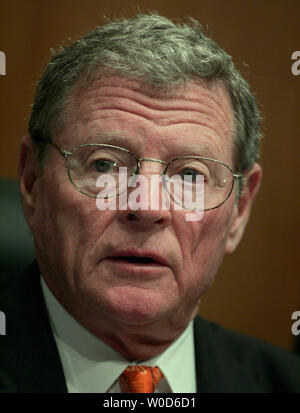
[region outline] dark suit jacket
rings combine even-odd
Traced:
[[[0,310],[6,314],[6,336],[0,336],[0,392],[43,393],[55,393],[68,392],[59,356],[49,322],[40,286],[38,265],[34,263],[27,272],[5,283],[0,294]],[[300,359],[297,355],[258,340],[231,331],[211,322],[196,317],[194,325],[197,384],[198,392],[300,392]]]

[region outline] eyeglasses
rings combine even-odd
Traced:
[[[204,182],[202,210],[207,211],[221,206],[231,195],[235,181],[242,179],[243,175],[234,173],[230,167],[221,161],[201,156],[184,156],[174,158],[167,162],[162,160],[149,158],[138,158],[127,149],[113,145],[88,143],[77,146],[70,151],[65,150],[54,143],[50,142],[66,159],[69,179],[76,190],[87,196],[95,198],[99,197],[99,186],[97,182],[100,177],[110,175],[115,183],[114,190],[106,189],[106,198],[119,196],[131,185],[132,179],[139,174],[141,163],[146,161],[159,163],[165,166],[161,175],[164,185],[172,200],[182,208],[195,210],[195,199],[200,182]],[[178,184],[184,186],[184,190],[188,189],[192,195],[189,202],[182,199],[182,191],[178,190]],[[127,174],[125,184],[120,179],[122,168],[126,168]]]

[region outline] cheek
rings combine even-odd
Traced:
[[[68,182],[60,181],[54,177],[45,179],[41,183],[36,202],[34,225],[34,233],[37,250],[37,254],[42,257],[44,262],[51,263],[57,263],[56,272],[63,270],[65,274],[71,270],[80,266],[81,262],[86,263],[96,248],[106,228],[113,220],[115,215],[115,211],[98,211],[96,204],[96,199],[88,197],[76,191]]]
[[[211,284],[224,256],[227,236],[229,227],[230,217],[230,204],[228,207],[205,212],[201,221],[195,222],[180,222],[180,227],[182,224],[185,228],[177,228],[177,233],[179,238],[183,260],[182,272],[185,284],[189,286],[190,290],[194,290],[198,295],[200,290],[202,294]]]
[[[75,238],[79,235],[88,232],[91,236],[97,232],[92,229],[100,231],[100,227],[105,228],[113,211],[101,211],[97,208],[96,199],[82,194],[75,189],[70,182],[65,169],[61,169],[56,175],[48,175],[41,181],[39,202],[37,204],[39,218],[43,217],[45,221],[49,220],[50,225],[55,226],[54,230],[65,232],[66,237]]]

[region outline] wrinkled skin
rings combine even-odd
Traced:
[[[259,185],[261,173],[257,164],[247,174],[246,186],[239,204],[235,202],[234,192],[221,208],[205,212],[202,221],[187,222],[185,218],[186,210],[147,210],[101,211],[97,209],[95,200],[76,191],[69,181],[65,161],[57,149],[50,147],[43,170],[39,170],[33,155],[33,147],[29,137],[24,137],[20,157],[20,181],[24,212],[28,223],[34,234],[39,267],[47,284],[61,304],[84,326],[129,359],[145,359],[153,357],[168,347],[182,332],[197,312],[199,299],[211,284],[225,253],[231,253],[239,243],[249,216],[251,205]],[[154,97],[139,88],[138,84],[123,78],[111,77],[101,81],[97,80],[89,88],[75,88],[73,99],[74,103],[65,126],[52,140],[67,151],[84,142],[109,143],[127,148],[138,156],[164,160],[183,155],[205,155],[223,161],[233,168],[233,116],[229,97],[223,85],[217,82],[208,87],[191,82],[185,89],[180,89],[170,97]],[[155,267],[116,262],[109,259],[111,255],[125,250],[158,254],[166,263]],[[144,161],[140,172],[146,176],[161,173],[162,164]]]

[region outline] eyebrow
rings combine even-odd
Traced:
[[[132,137],[128,136],[123,132],[119,130],[112,130],[108,131],[98,132],[92,135],[90,135],[85,139],[85,143],[103,143],[112,144],[118,146],[123,146],[132,152],[137,148],[132,147],[135,143]],[[206,158],[218,159],[220,156],[215,153],[207,144],[199,142],[199,144],[190,144],[183,147],[179,147],[180,143],[173,148],[179,154],[175,157],[182,156],[188,156],[190,155],[208,157]],[[223,162],[225,160],[219,159]]]
[[[201,143],[198,145],[196,144],[192,145],[188,145],[188,151],[187,155],[203,156],[206,157],[213,158],[216,156],[212,150],[212,149],[207,146],[208,145],[202,144]]]
[[[85,139],[85,143],[104,143],[123,142],[127,141],[128,143],[131,139],[122,132],[117,130],[113,130],[115,131],[107,131],[99,132],[89,136]]]

